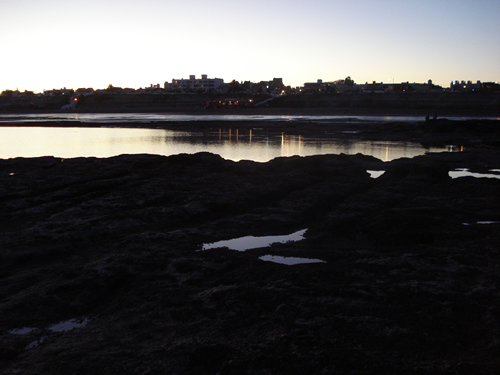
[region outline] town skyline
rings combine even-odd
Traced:
[[[407,2],[388,0],[354,0],[349,2],[333,0],[313,0],[306,2],[295,0],[255,0],[251,5],[241,2],[188,0],[181,2],[146,0],[140,2],[111,0],[105,1],[91,0],[84,2],[20,0],[3,4],[0,14],[0,45],[3,57],[0,61],[0,90],[26,90],[41,92],[45,89],[68,87],[106,87],[110,83],[115,86],[136,88],[184,77],[195,72],[230,80],[259,82],[274,77],[283,77],[285,85],[294,87],[321,79],[332,82],[350,75],[356,82],[425,82],[429,79],[445,88],[453,80],[500,81],[500,50],[498,42],[500,34],[500,2],[485,0],[474,2],[466,0],[450,0]]]
[[[230,80],[224,80],[224,78],[214,77],[208,78],[208,75],[203,74],[198,76],[194,75],[187,75],[188,78],[175,78],[170,81],[166,81],[163,83],[154,83],[141,87],[130,87],[115,85],[111,82],[103,87],[71,87],[67,86],[61,87],[53,87],[50,89],[44,89],[40,91],[26,89],[21,91],[18,87],[14,89],[7,88],[3,89],[0,88],[0,93],[15,92],[32,92],[38,94],[42,94],[46,92],[57,91],[75,91],[85,89],[91,89],[95,91],[100,91],[112,88],[140,90],[149,89],[161,89],[167,91],[176,91],[172,89],[167,89],[167,85],[171,87],[174,81],[183,81],[196,80],[201,82],[202,78],[210,80],[219,80],[223,87],[235,82],[242,86],[246,84],[257,85],[268,82],[279,81],[281,85],[289,89],[298,90],[311,85],[322,84],[326,86],[332,86],[341,83],[346,79],[351,80],[354,85],[361,87],[368,85],[374,85],[395,86],[407,84],[408,85],[431,85],[437,89],[445,90],[456,86],[467,85],[470,87],[485,83],[493,83],[499,85],[499,81],[487,80],[486,81],[466,79],[452,80],[446,85],[440,85],[436,83],[431,79],[421,82],[412,82],[408,80],[399,82],[391,81],[386,82],[373,80],[364,82],[356,82],[350,75],[342,79],[326,80],[319,78],[315,81],[305,82],[297,86],[286,85],[282,78],[273,77],[273,80],[245,81],[236,79]]]

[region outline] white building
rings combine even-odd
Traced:
[[[198,80],[194,75],[190,75],[188,79],[172,79],[171,83],[166,82],[164,87],[166,91],[178,91],[183,92],[203,90],[204,91],[217,90],[224,83],[223,79],[219,78],[207,78],[207,75],[203,75]]]

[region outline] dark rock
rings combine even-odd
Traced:
[[[232,349],[222,344],[212,344],[210,345],[205,345],[196,347],[190,357],[190,365],[200,374],[216,374],[222,366],[224,362],[230,360],[232,353]]]
[[[8,361],[13,359],[19,355],[19,351],[16,350],[12,348],[0,346],[0,361]]]
[[[476,172],[500,168],[498,150],[489,148],[457,153],[432,154],[387,162],[360,155],[328,155],[309,157],[278,158],[268,163],[231,162],[207,153],[166,157],[147,155],[127,155],[106,159],[68,159],[48,158],[0,160],[0,171],[15,171],[15,178],[0,179],[0,373],[9,374],[109,373],[114,374],[168,373],[189,374],[352,374],[404,373],[443,374],[469,372],[495,374],[500,365],[498,350],[499,249],[500,243],[500,183],[499,179],[449,178],[448,171],[464,167]],[[305,240],[238,252],[224,248],[200,251],[203,244],[244,236],[283,235],[307,228]],[[285,265],[259,260],[259,256],[268,255],[321,259],[325,263]],[[88,318],[86,325],[64,332],[53,332],[48,328],[57,323]],[[8,331],[25,327],[36,328],[28,335],[14,335]],[[366,169],[387,170],[379,179],[370,178]]]

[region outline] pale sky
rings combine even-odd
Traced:
[[[0,89],[44,91],[44,89],[89,87],[104,88],[111,84],[115,86],[138,88],[179,78],[188,78],[190,74],[221,78],[228,82],[232,80],[257,82],[278,77],[293,87],[318,80],[332,81],[350,76],[357,83],[376,82],[426,82],[430,78],[435,83],[448,87],[451,80],[500,81],[500,0],[254,0],[250,1],[200,0],[84,0],[0,0]]]

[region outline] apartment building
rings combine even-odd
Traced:
[[[222,78],[207,78],[207,75],[202,75],[201,78],[196,78],[195,75],[190,75],[188,79],[172,79],[172,83],[166,82],[164,87],[166,91],[170,91],[187,92],[193,91],[195,92],[199,90],[208,91],[216,90],[225,83]]]

